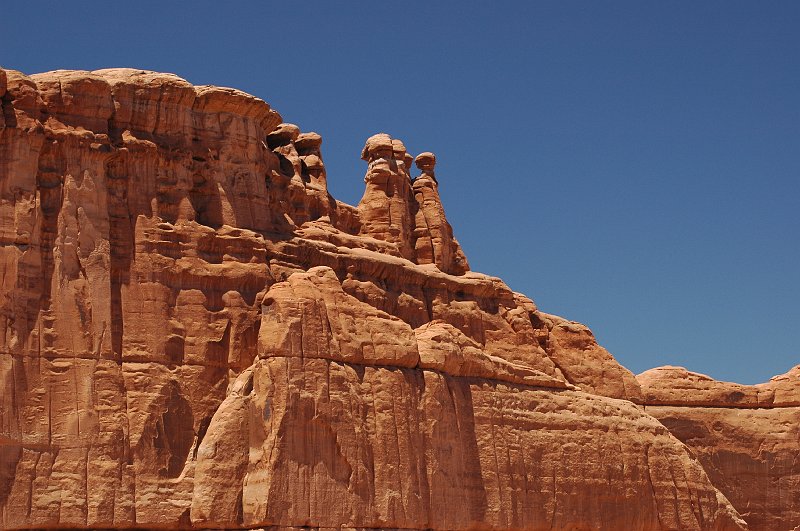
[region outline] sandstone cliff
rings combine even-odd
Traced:
[[[651,370],[637,376],[644,394],[645,411],[658,419],[680,440],[692,449],[712,481],[734,505],[753,530],[800,529],[800,364],[786,374],[775,377],[767,383],[750,386],[716,381],[706,376],[675,367],[665,367]]]
[[[695,400],[680,402],[679,381],[632,375],[598,344],[587,327],[546,313],[498,279],[471,271],[443,213],[432,153],[417,156],[418,178],[402,142],[380,133],[365,143],[366,191],[357,208],[337,201],[328,192],[321,137],[287,123],[262,100],[233,89],[192,85],[177,76],[127,69],[25,75],[0,68],[0,522],[4,528],[257,527],[321,527],[434,529],[748,529],[791,529],[797,517],[797,371],[768,398],[757,394],[748,411],[758,417],[747,436],[692,438],[682,428],[693,415],[714,427],[721,393],[698,386]],[[791,492],[765,501],[740,484],[739,455],[751,459],[753,485],[779,480]],[[771,467],[761,445],[767,439],[780,465]]]

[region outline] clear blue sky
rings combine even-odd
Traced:
[[[332,194],[354,205],[361,197],[365,164],[358,158],[365,137],[381,130],[403,139],[411,152],[430,150],[438,155],[437,173],[447,213],[474,269],[501,277],[514,289],[532,297],[543,310],[588,324],[605,347],[634,372],[665,364],[679,365],[723,379],[755,384],[800,362],[800,2],[441,2],[134,2],[8,2],[2,6],[0,65],[32,73],[60,68],[89,69],[122,66],[173,72],[194,83],[233,86],[262,97],[303,130],[321,132]]]

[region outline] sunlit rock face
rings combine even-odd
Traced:
[[[413,159],[401,141],[381,133],[368,139],[362,156],[367,163],[364,198],[353,208],[329,195],[321,136],[286,122],[262,100],[231,88],[195,87],[177,76],[127,69],[88,72],[59,71],[31,76],[0,69],[0,526],[6,529],[63,528],[294,528],[734,530],[751,528],[792,529],[797,513],[797,459],[791,460],[791,435],[797,443],[797,372],[787,374],[770,400],[756,395],[758,422],[725,432],[739,420],[720,417],[724,434],[697,441],[684,430],[686,415],[707,415],[702,407],[726,400],[697,387],[683,392],[680,381],[637,379],[598,344],[587,327],[546,313],[495,277],[472,272],[446,218],[438,189],[457,182],[457,176],[435,175],[435,155],[426,151]],[[779,482],[790,494],[762,496],[768,482]],[[742,462],[754,488],[741,488],[742,467]],[[686,407],[670,398],[672,390],[688,400]],[[766,439],[772,454],[758,451]]]
[[[752,530],[800,529],[800,467],[797,460],[800,455],[800,364],[784,375],[776,376],[765,384],[743,385],[717,381],[705,375],[690,372],[680,367],[663,367],[640,374],[637,378],[641,385],[647,412],[657,418],[680,440],[692,449],[712,481],[739,511]]]

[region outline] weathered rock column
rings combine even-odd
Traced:
[[[412,207],[414,197],[410,179],[405,167],[405,150],[401,143],[394,143],[389,135],[381,133],[368,138],[361,157],[370,164],[365,177],[366,190],[358,206],[359,216],[362,222],[361,234],[396,244],[400,255],[410,260],[414,260]]]
[[[316,220],[324,216],[329,216],[334,207],[334,199],[328,194],[326,173],[321,153],[322,137],[315,132],[301,133],[297,125],[285,123],[280,125],[266,137],[268,146],[278,158],[280,171],[273,171],[271,178],[280,186],[286,188],[289,201],[286,207],[293,223],[299,226],[308,221]]]
[[[467,260],[458,243],[454,238],[452,228],[446,219],[444,209],[438,191],[438,185],[434,171],[436,160],[435,155],[429,152],[425,152],[418,155],[415,160],[417,166],[423,173],[413,181],[413,188],[417,209],[415,213],[415,227],[414,232],[416,261],[420,264],[434,263],[442,272],[459,275],[469,270]]]

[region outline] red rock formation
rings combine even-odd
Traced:
[[[469,270],[467,261],[458,243],[454,238],[452,229],[445,216],[443,207],[438,191],[438,184],[435,177],[434,168],[436,160],[434,155],[428,151],[417,156],[416,163],[422,174],[414,180],[412,185],[417,206],[415,217],[415,257],[418,264],[433,263],[442,271],[453,274],[459,275]]]
[[[657,418],[679,439],[692,449],[699,459],[712,481],[737,509],[753,531],[762,531],[800,528],[800,468],[797,463],[800,452],[800,364],[786,374],[775,377],[767,383],[752,386],[716,381],[707,376],[676,367],[663,367],[640,374],[637,378],[641,385],[647,412]]]
[[[398,255],[411,260],[414,258],[413,237],[413,217],[411,210],[414,199],[409,172],[405,165],[405,149],[402,143],[394,143],[389,135],[381,133],[368,138],[362,153],[362,159],[370,163],[365,178],[366,190],[358,206],[358,212],[361,223],[361,234],[367,236],[394,244]]]
[[[420,157],[421,176],[412,183],[405,146],[383,134],[370,138],[365,149],[367,191],[357,208],[329,196],[319,134],[299,132],[261,100],[232,89],[193,86],[176,76],[124,69],[89,72],[58,71],[29,77],[0,69],[0,338],[0,521],[4,528],[282,527],[489,529],[745,529],[746,504],[731,505],[723,494],[728,475],[710,477],[692,453],[637,403],[651,396],[581,325],[539,312],[532,300],[513,292],[499,279],[471,272],[445,218],[430,160]],[[798,505],[785,497],[767,509],[788,515]],[[781,476],[782,482],[797,472],[793,464]],[[772,400],[788,400],[783,389]]]

